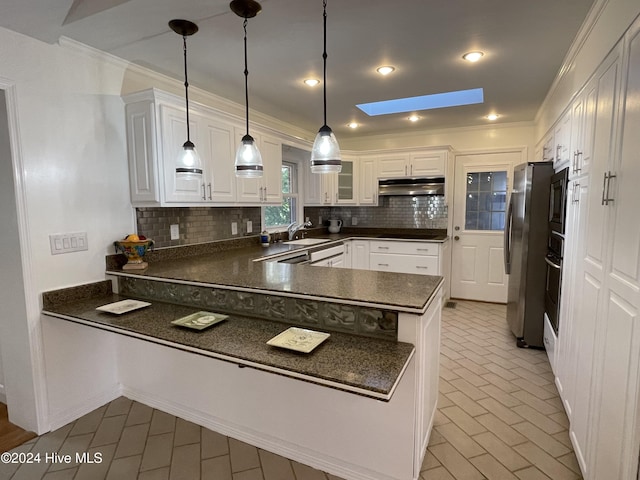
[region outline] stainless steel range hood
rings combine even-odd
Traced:
[[[379,179],[378,195],[383,196],[408,196],[431,195],[445,195],[445,181],[444,177],[423,177],[419,178],[411,177],[401,178]]]

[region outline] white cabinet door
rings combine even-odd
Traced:
[[[351,253],[351,268],[357,269],[370,270],[370,259],[369,240],[353,240],[350,245]]]
[[[359,181],[359,189],[358,196],[360,205],[377,205],[378,201],[378,182],[376,172],[377,166],[375,157],[360,157],[358,173]]]
[[[280,205],[282,202],[282,143],[278,140],[272,137],[251,132],[252,135],[260,151],[263,161],[263,176],[260,178],[236,178],[237,197],[237,201],[241,203],[273,205]],[[235,128],[235,134],[238,146],[246,132],[243,128]]]
[[[572,112],[570,108],[561,118],[556,126],[554,136],[556,144],[555,146],[554,169],[557,171],[562,169],[570,164],[571,160],[571,148],[570,144],[571,140],[572,116]]]
[[[404,153],[400,154],[395,154],[381,155],[377,157],[378,171],[378,178],[387,178],[404,177],[408,175],[409,157],[410,157],[409,153]]]
[[[273,205],[280,205],[282,201],[282,142],[276,138],[265,135],[262,135],[260,145],[264,166],[263,180],[262,185],[264,189],[263,194],[263,203]]]
[[[202,203],[206,202],[204,179],[187,179],[177,178],[175,171],[177,158],[187,137],[185,110],[177,107],[161,104],[159,110],[161,129],[161,136],[162,160],[164,176],[165,201],[180,203]],[[190,139],[194,144],[202,160],[204,177],[208,155],[206,148],[199,137],[199,117],[190,113]]]
[[[445,176],[446,167],[446,152],[421,152],[417,153],[412,153],[410,157],[409,175],[416,177]]]
[[[340,204],[353,205],[357,204],[358,198],[358,165],[357,158],[353,158],[343,155],[342,162],[342,171],[336,176],[334,185],[335,187],[332,197],[334,204]]]
[[[233,203],[236,199],[236,183],[234,163],[235,150],[233,126],[207,118],[203,118],[202,125],[202,151],[206,151],[208,155],[204,178],[206,200],[210,202],[227,203]]]
[[[128,150],[130,186],[131,201],[135,205],[143,204],[152,205],[158,205],[161,201],[158,175],[159,175],[157,158],[155,112],[155,105],[150,101],[140,101],[126,105],[127,146]]]

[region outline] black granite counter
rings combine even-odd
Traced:
[[[143,278],[154,280],[250,291],[286,296],[304,296],[310,298],[391,309],[413,313],[423,313],[429,304],[443,280],[441,276],[434,276],[336,268],[319,268],[308,265],[293,265],[259,260],[276,255],[283,255],[306,249],[316,250],[353,237],[350,233],[325,236],[330,242],[312,246],[293,245],[285,242],[273,244],[265,248],[257,244],[196,255],[181,255],[181,247],[162,249],[162,255],[149,260],[149,267],[143,271],[126,271],[108,264],[107,274]],[[364,238],[378,238],[367,232],[363,234]]]
[[[44,314],[188,351],[259,369],[266,370],[362,395],[388,400],[415,350],[413,345],[408,343],[375,339],[332,332],[330,338],[308,354],[300,353],[270,346],[265,342],[290,327],[283,323],[234,315],[230,315],[228,319],[203,331],[196,331],[174,325],[170,322],[200,310],[196,308],[154,301],[151,306],[119,315],[98,311],[96,307],[127,298],[119,295],[107,293],[110,281],[92,285],[43,294]]]

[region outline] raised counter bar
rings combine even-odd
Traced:
[[[383,400],[389,400],[415,350],[413,345],[402,342],[364,338],[342,333],[332,333],[330,338],[310,354],[302,354],[268,346],[267,341],[288,328],[288,324],[235,315],[231,315],[226,321],[202,331],[196,331],[172,325],[172,321],[196,312],[196,308],[154,301],[151,306],[120,315],[97,311],[97,307],[129,298],[101,291],[96,293],[91,289],[92,296],[65,301],[52,301],[51,297],[60,296],[55,292],[45,293],[43,313],[70,321],[223,360],[268,371]]]

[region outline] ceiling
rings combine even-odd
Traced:
[[[594,0],[454,0],[327,0],[327,73],[328,123],[339,137],[487,124],[484,116],[492,112],[501,114],[497,122],[532,121],[554,79],[573,40]],[[183,81],[182,38],[168,28],[168,20],[181,17],[198,23],[199,32],[187,40],[189,83],[244,105],[243,20],[230,11],[228,0],[1,0],[0,25],[53,44],[62,35]],[[263,11],[248,22],[249,82],[251,108],[314,132],[323,124],[322,85],[310,89],[302,83],[306,77],[322,78],[322,0],[262,0]],[[369,117],[354,106],[359,103],[484,87],[484,104],[420,111],[421,121],[410,123],[407,113]],[[484,59],[474,64],[463,61],[460,55],[471,50],[484,50]],[[392,64],[397,70],[386,78],[375,72],[376,66]],[[356,131],[345,126],[350,120],[362,124]]]

